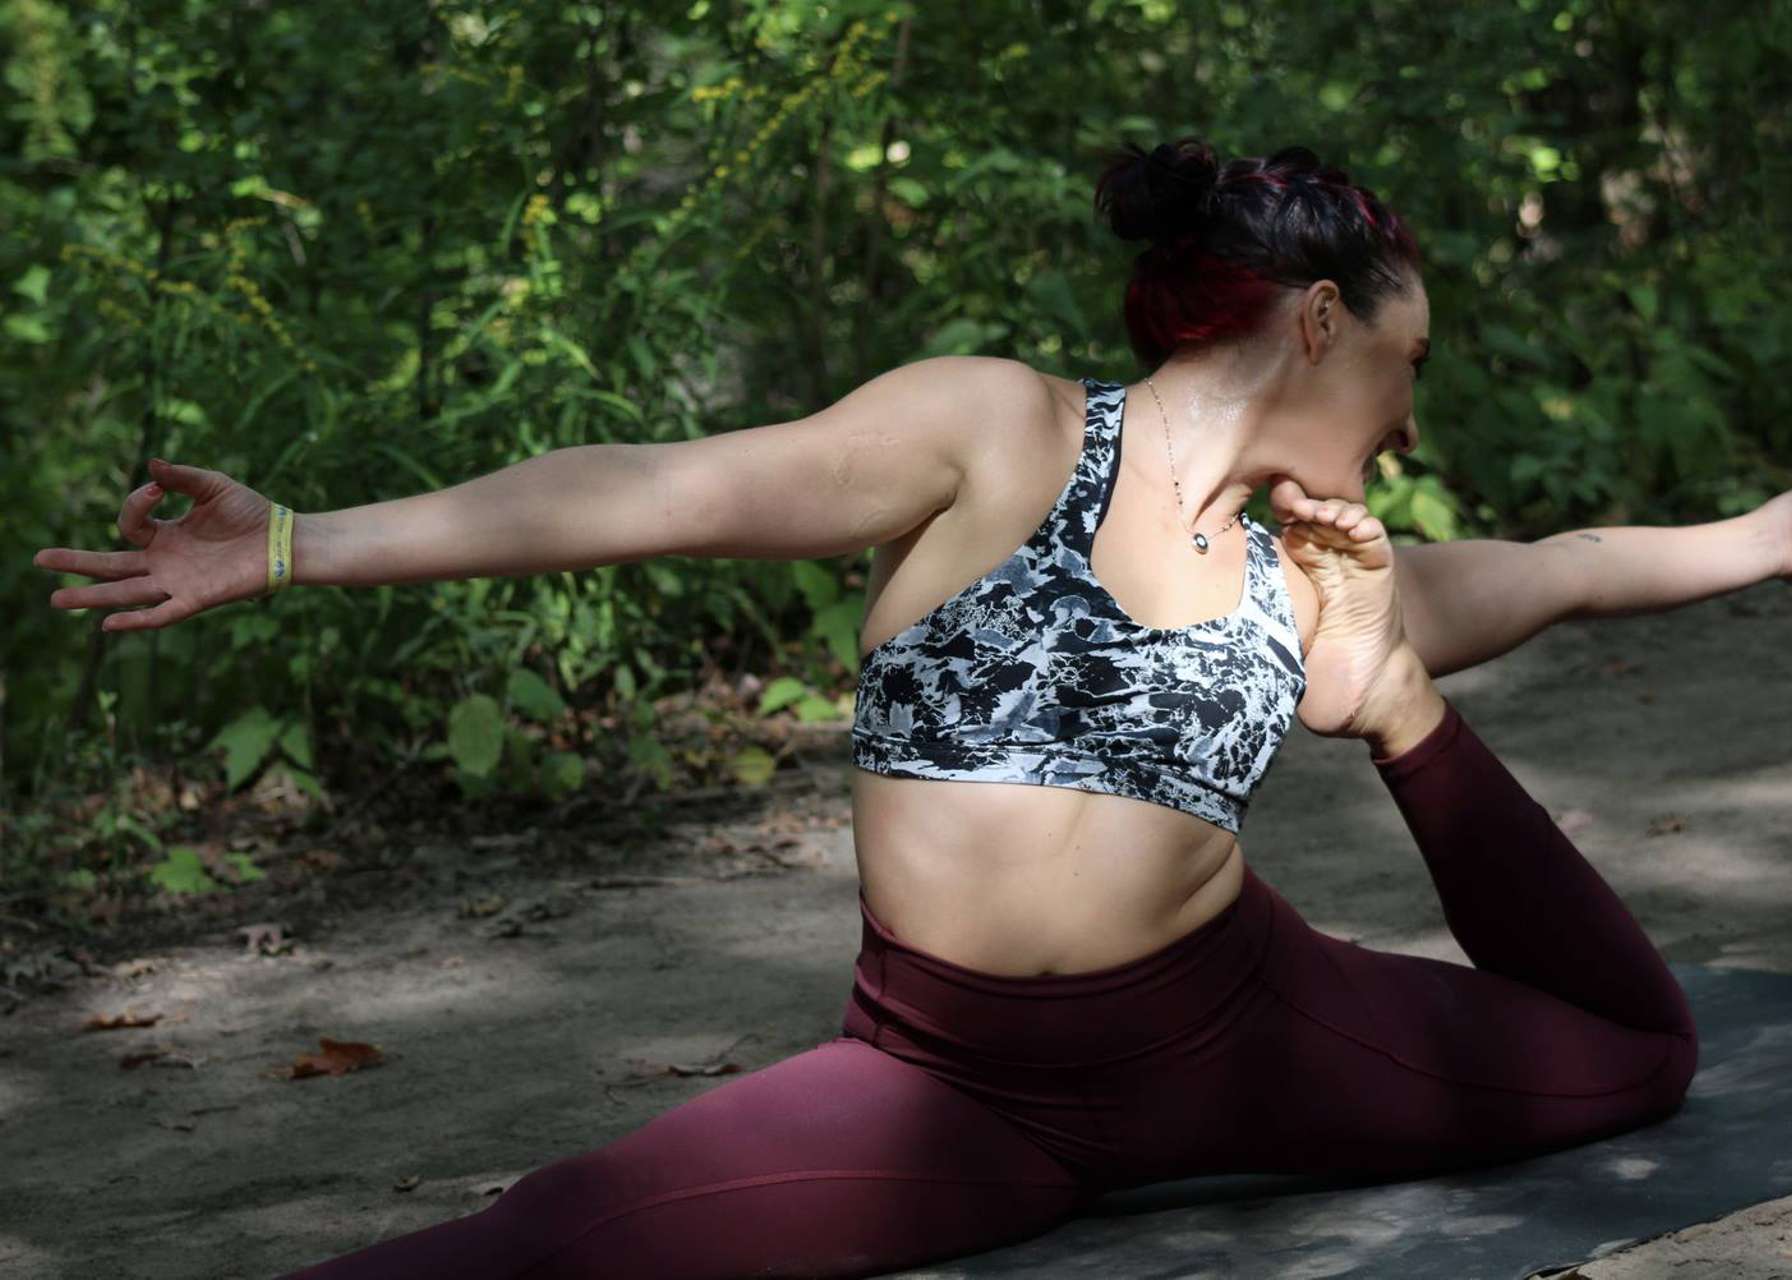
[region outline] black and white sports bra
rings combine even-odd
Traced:
[[[1133,621],[1095,578],[1088,557],[1096,528],[1108,510],[1119,460],[1125,385],[1087,377],[1083,450],[1065,488],[1035,533],[1003,562],[866,655],[861,665],[851,742],[853,764],[870,772],[907,778],[1035,784],[1125,795],[1187,811],[1235,833],[1292,722],[1306,683],[1297,622],[1270,531],[1241,513],[1248,541],[1243,598],[1232,614],[1180,628],[1152,628]]]

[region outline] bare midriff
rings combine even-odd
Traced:
[[[855,843],[862,888],[873,914],[904,942],[969,969],[1014,976],[1084,972],[1119,965],[1163,947],[1211,918],[1236,898],[1243,880],[1242,850],[1234,835],[1190,814],[1128,797],[1025,784],[892,778],[856,769],[852,771]]]
[[[973,970],[1011,976],[1076,973],[1114,967],[1159,950],[1217,915],[1236,899],[1243,883],[1243,851],[1235,834],[1192,813],[1122,795],[1029,784],[891,777],[853,769],[852,802],[856,854],[862,889],[871,911],[900,941]],[[1036,529],[1068,479],[1081,445],[1085,406],[1082,383],[1041,374],[1053,391],[1053,421],[1037,423],[1040,448],[1014,450],[1003,465],[972,474],[956,505],[875,554],[860,645],[861,657],[998,564]],[[1133,445],[1133,397],[1128,397],[1119,477],[1090,555],[1095,574],[1130,617],[1150,627],[1178,627],[1229,614],[1238,600],[1245,571],[1244,530],[1237,523],[1218,539],[1195,573],[1168,575],[1153,567],[1187,562],[1186,536],[1174,522],[1165,459]],[[1312,587],[1279,550],[1305,647],[1313,631],[1318,604]]]

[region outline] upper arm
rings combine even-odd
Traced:
[[[1551,554],[1547,544],[1488,539],[1465,539],[1436,543],[1394,544],[1395,584],[1404,635],[1430,675],[1435,678],[1484,663],[1511,650],[1551,624],[1572,616],[1586,589],[1572,558]],[[1315,636],[1320,606],[1317,589],[1283,549],[1304,658]]]
[[[951,356],[922,359],[893,369],[866,382],[829,407],[801,419],[659,446],[661,509],[668,513],[665,553],[703,556],[800,559],[846,554],[895,539],[954,502],[978,450],[986,447],[995,424],[1032,416],[1050,395],[1044,379],[1022,362],[992,357]]]
[[[1582,578],[1573,556],[1563,556],[1545,544],[1492,539],[1465,539],[1395,547],[1396,585],[1405,635],[1433,678],[1468,668],[1505,654],[1549,626],[1573,615],[1584,594]]]

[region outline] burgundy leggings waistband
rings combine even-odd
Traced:
[[[1027,976],[993,974],[965,967],[905,943],[874,916],[860,891],[862,929],[847,1026],[876,1043],[876,1032],[889,1027],[909,1038],[924,1037],[973,1053],[1039,1063],[1089,1061],[1161,1040],[1167,1034],[1218,1019],[1261,964],[1269,945],[1280,898],[1246,865],[1240,895],[1215,916],[1171,943],[1129,962],[1093,971]]]

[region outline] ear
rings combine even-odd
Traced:
[[[1308,287],[1302,297],[1299,309],[1299,323],[1303,349],[1310,363],[1317,364],[1339,339],[1342,325],[1342,309],[1341,294],[1336,284],[1329,279],[1321,279]]]

